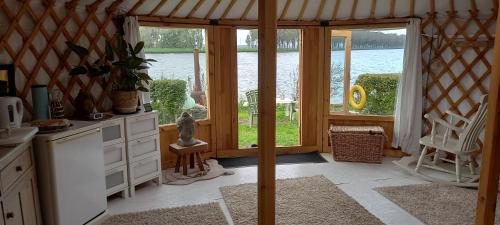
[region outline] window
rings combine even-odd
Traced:
[[[151,83],[151,96],[153,108],[159,111],[159,119],[161,124],[166,124],[175,123],[177,117],[184,111],[188,112],[197,120],[208,118],[207,99],[207,66],[205,54],[205,49],[206,37],[204,29],[140,27],[141,39],[145,42],[145,50],[146,58],[158,60],[148,69],[149,75],[154,79]]]
[[[403,65],[403,60],[405,36],[406,29],[377,29],[375,30],[336,30],[332,31],[330,79],[330,112],[335,113],[346,113],[370,115],[393,115],[394,111],[398,84]],[[354,104],[350,103],[349,100],[354,85],[362,88],[366,95],[366,103],[361,105],[361,91],[354,91],[353,96]]]
[[[277,46],[278,50],[277,57],[277,86],[276,101],[277,105],[276,112],[276,146],[295,146],[299,145],[299,89],[298,84],[299,74],[299,60],[300,30],[296,29],[278,29],[278,35]],[[258,112],[257,108],[258,94],[258,56],[257,29],[245,30],[239,29],[237,32],[238,51],[237,55],[238,79],[238,95],[239,100],[238,109],[238,130],[239,148],[243,149],[246,148],[256,147],[257,141],[257,128]]]

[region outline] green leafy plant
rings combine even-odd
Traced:
[[[117,46],[113,46],[110,42],[106,41],[105,52],[105,57],[103,58],[91,60],[88,49],[79,45],[70,42],[66,42],[67,46],[81,58],[85,60],[84,64],[71,68],[70,75],[78,75],[87,74],[90,76],[100,76],[108,74],[114,69],[118,69],[120,72],[120,76],[113,82],[113,90],[120,91],[134,91],[138,90],[148,92],[149,90],[143,86],[144,83],[148,84],[152,79],[144,70],[149,68],[152,62],[157,62],[153,59],[145,59],[138,56],[139,52],[144,48],[144,42],[140,42],[133,46],[121,37],[117,39]],[[115,54],[119,57],[115,60]]]
[[[82,59],[86,59],[83,65],[76,66],[70,70],[70,75],[78,75],[87,74],[92,77],[105,75],[111,72],[112,66],[112,61],[114,60],[114,56],[111,45],[107,40],[106,43],[106,56],[101,59],[94,59],[89,55],[89,51],[88,49],[68,41],[66,44],[68,47]]]
[[[360,112],[364,114],[383,115],[390,115],[394,114],[397,90],[399,81],[401,74],[362,74],[356,80],[355,84],[362,86],[366,92],[367,98],[366,104],[364,109]]]
[[[120,77],[114,81],[113,90],[122,91],[133,91],[138,90],[148,92],[149,90],[143,86],[143,82],[148,84],[152,80],[147,73],[143,72],[146,69],[148,69],[152,62],[157,62],[153,59],[145,59],[138,56],[144,47],[144,42],[139,42],[134,46],[127,42],[123,39],[119,38],[117,42],[117,46],[116,51],[118,56],[118,60],[112,64],[120,69]]]
[[[176,115],[180,115],[183,106],[186,100],[187,82],[183,80],[153,80],[150,85],[151,91],[151,95],[153,108],[159,110],[160,114],[160,121],[162,124],[171,123],[175,122]]]

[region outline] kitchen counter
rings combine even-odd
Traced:
[[[30,145],[31,141],[34,137],[34,135],[30,135],[30,137],[25,138],[27,141],[23,143],[19,144],[15,146],[0,146],[0,170],[4,168],[12,161],[22,153],[26,149],[26,145]]]

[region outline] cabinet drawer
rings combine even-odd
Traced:
[[[147,114],[130,117],[126,117],[126,134],[128,141],[147,136],[155,135],[154,134],[158,133],[158,117],[157,113],[147,113]]]
[[[126,165],[118,167],[117,168],[106,171],[106,190],[107,196],[111,195],[127,188],[128,188],[128,182],[127,169]]]
[[[159,153],[160,151],[159,135],[155,135],[142,138],[141,138],[131,141],[128,142],[128,149],[127,147],[129,163],[130,162],[135,162]]]
[[[19,198],[19,194],[17,192],[11,194],[4,199],[3,204],[3,218],[5,218],[5,224],[8,225],[22,225],[23,223],[22,212],[21,207],[21,203]]]
[[[2,189],[4,192],[20,177],[30,168],[32,164],[31,151],[27,150],[28,151],[25,151],[19,156],[15,159],[6,167],[0,172],[0,179],[2,183]],[[31,144],[30,146],[27,148],[31,148]]]
[[[105,146],[123,142],[125,141],[125,134],[124,121],[123,117],[118,119],[111,120],[102,122],[102,130],[103,146]]]
[[[109,169],[126,164],[126,148],[125,143],[119,143],[117,144],[111,145],[103,147],[104,156],[105,168]]]
[[[160,155],[158,154],[158,155],[153,157],[142,160],[138,162],[134,163],[131,164],[129,169],[130,171],[130,177],[129,175],[131,185],[135,185],[154,178],[160,175],[161,175],[161,166]]]

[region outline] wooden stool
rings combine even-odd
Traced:
[[[208,145],[206,142],[200,141],[200,143],[192,146],[184,147],[177,144],[169,144],[169,151],[176,154],[177,156],[175,171],[177,174],[180,170],[181,161],[182,161],[183,171],[183,175],[187,175],[188,170],[187,167],[187,154],[190,158],[190,168],[194,168],[195,158],[196,156],[196,161],[200,171],[205,171],[202,160],[201,153],[202,153],[208,150]]]

